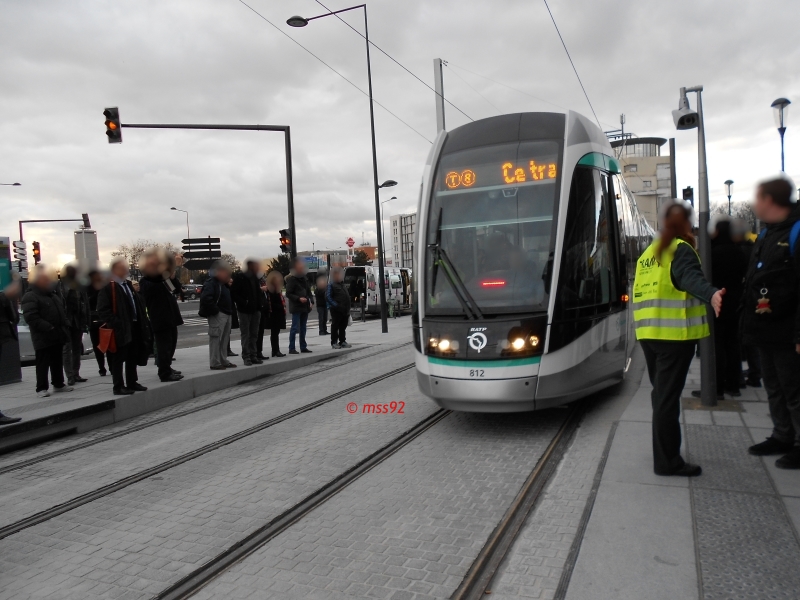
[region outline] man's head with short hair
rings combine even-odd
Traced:
[[[344,277],[344,270],[340,267],[334,267],[331,271],[331,275],[333,282],[339,283],[343,281]]]
[[[253,257],[249,257],[245,259],[245,268],[249,271],[254,274],[258,273],[261,269],[261,263],[260,259]]]
[[[47,291],[51,289],[55,280],[54,274],[51,269],[43,264],[40,264],[35,266],[30,272],[29,279],[30,284],[37,288]]]
[[[783,176],[761,182],[756,189],[756,196],[753,207],[756,217],[765,223],[778,223],[784,221],[795,207],[797,200],[796,190],[792,181],[788,177]]]
[[[230,265],[226,262],[222,260],[216,260],[212,265],[211,269],[214,278],[221,282],[227,282],[230,278],[231,273],[231,269]]]
[[[112,274],[120,279],[127,279],[129,275],[129,267],[127,261],[124,257],[120,256],[113,259],[110,263],[109,267]]]
[[[300,275],[304,275],[307,271],[306,267],[306,263],[302,257],[295,257],[292,261],[292,269],[296,274]]]

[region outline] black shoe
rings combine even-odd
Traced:
[[[701,398],[702,396],[702,391],[700,390],[693,390],[691,393],[692,396],[696,398]],[[722,394],[717,394],[716,397],[717,400],[722,400],[724,399],[724,395]]]
[[[102,378],[103,377],[107,375],[107,370],[103,369],[101,370],[99,370],[99,374]]]
[[[161,383],[162,382],[174,382],[183,379],[183,377],[184,376],[173,373],[168,376],[164,378],[160,378]]]
[[[288,354],[293,355],[298,354],[300,353],[296,350],[289,350]]]
[[[74,385],[76,381],[74,378],[68,378],[67,381],[67,385],[71,386],[75,386]]]
[[[230,357],[235,357],[239,356],[238,354],[229,349],[227,352],[227,356]]]
[[[701,466],[689,463],[685,463],[684,465],[672,473],[670,475],[674,476],[695,477],[701,475],[702,471]]]
[[[79,383],[87,382],[89,380],[80,376],[76,376],[74,379],[74,382]]]
[[[133,384],[135,385],[129,387],[129,390],[130,389],[137,392],[142,392],[147,391],[148,388],[138,383]]]
[[[263,364],[263,360],[259,358],[255,357],[257,358],[251,359],[251,362],[254,364]]]
[[[775,463],[776,467],[783,469],[800,469],[800,446],[794,446],[787,454],[779,459]]]
[[[789,452],[793,449],[793,443],[783,443],[773,437],[768,437],[765,441],[748,448],[748,452],[752,455],[757,456],[764,456],[782,454]]]
[[[270,358],[262,354],[259,354],[257,357],[259,360],[264,361],[269,359]]]
[[[330,332],[326,331],[324,331],[319,333],[320,336],[330,335]]]
[[[312,353],[312,351],[311,350],[306,348],[306,349],[301,350],[300,352],[303,353]]]
[[[172,374],[177,375],[182,375],[182,372],[177,370],[172,369]]]
[[[725,392],[724,393],[729,395],[733,397],[741,397],[741,392],[737,389],[731,389],[729,390],[725,390]]]
[[[761,378],[747,378],[746,381],[746,385],[752,387],[757,388],[761,388],[762,386],[760,379]]]
[[[275,353],[271,356],[276,357],[285,357],[286,355],[286,354],[279,352],[277,353]]]
[[[124,388],[114,388],[113,391],[113,395],[130,395],[134,394],[134,391],[130,389],[126,388],[122,387]]]
[[[243,361],[244,366],[251,366],[254,364],[251,360],[247,359]]]
[[[6,425],[15,423],[21,421],[21,418],[11,417],[5,415],[1,413],[0,414],[0,425]]]

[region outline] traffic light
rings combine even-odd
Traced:
[[[106,134],[108,137],[108,143],[121,143],[122,141],[121,126],[118,107],[113,107],[111,108],[106,108],[103,113],[106,118],[105,124],[107,128]]]
[[[283,229],[279,230],[281,246],[280,247],[281,252],[291,254],[292,247],[291,246],[291,229]]]
[[[20,273],[28,269],[27,255],[26,242],[19,240],[21,241],[13,241],[14,260],[17,264],[15,266]]]
[[[40,243],[35,240],[32,244],[32,252],[34,261],[34,265],[38,265],[41,261]]]
[[[89,217],[87,213],[82,213],[83,225],[84,229],[91,229],[91,227]]]
[[[693,207],[694,203],[693,188],[690,186],[683,189],[683,199],[686,201],[690,202]]]

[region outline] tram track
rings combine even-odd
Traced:
[[[129,476],[76,497],[60,504],[39,512],[0,528],[0,541],[25,529],[40,524],[137,483],[257,433],[324,405],[411,369],[415,364],[410,363],[377,376],[335,393],[314,401],[245,429],[221,439],[151,467],[142,470]],[[248,395],[256,392],[252,391],[242,395]]]
[[[151,420],[107,435],[82,442],[28,459],[0,467],[0,475],[18,470],[80,450],[134,433],[186,416],[236,400],[309,377],[345,366],[349,366],[356,362],[368,359],[409,346],[412,342],[403,344],[362,356],[340,364],[323,366],[310,371],[299,374],[286,381],[278,381],[259,386],[255,388],[199,406]],[[236,385],[247,385],[246,381]],[[284,373],[295,373],[291,370]]]

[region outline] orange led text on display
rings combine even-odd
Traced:
[[[542,164],[537,164],[533,159],[529,163],[530,180],[537,181],[547,179],[554,179],[557,175],[556,163]],[[526,170],[520,167],[515,168],[512,162],[507,162],[502,165],[503,175],[504,181],[508,184],[521,183],[528,180],[528,174]]]
[[[471,169],[467,169],[459,173],[455,171],[448,172],[445,178],[445,182],[448,188],[453,189],[461,187],[470,187],[475,184],[476,178],[475,174]]]

